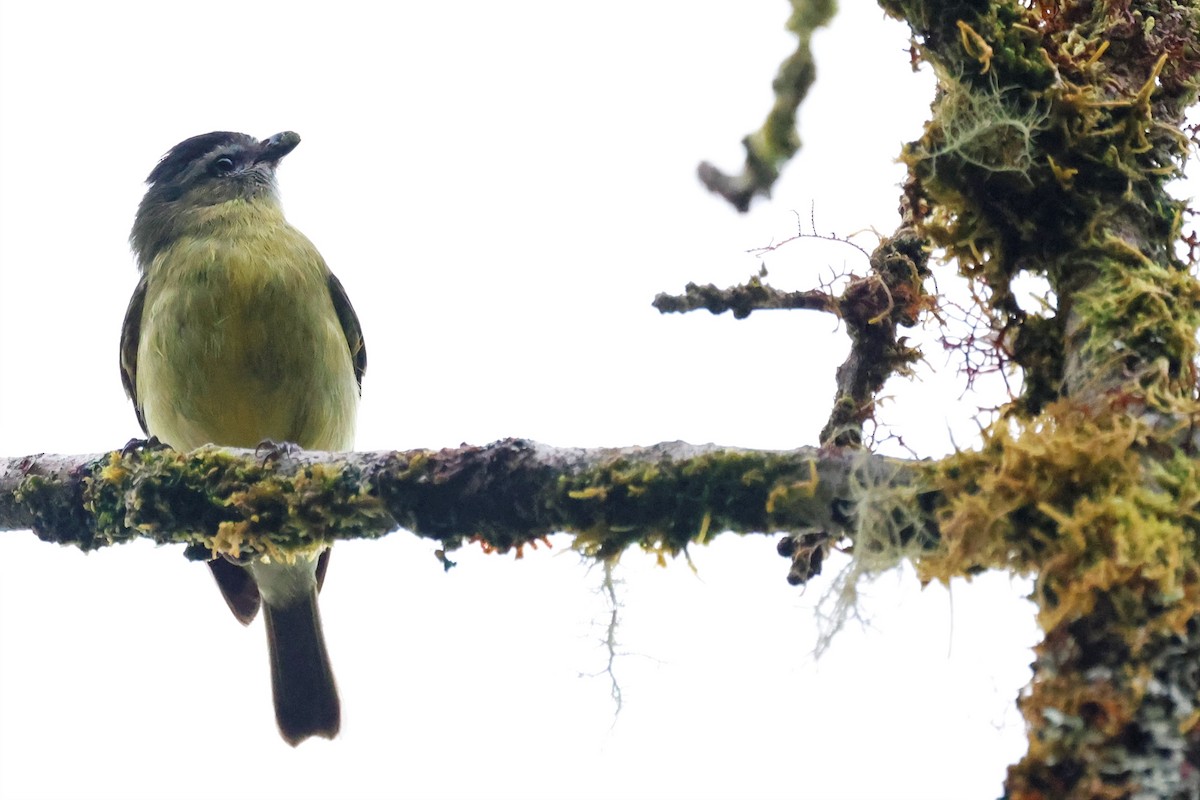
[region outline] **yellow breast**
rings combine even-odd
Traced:
[[[330,298],[327,268],[313,244],[284,220],[277,207],[264,208],[241,201],[223,204],[194,231],[165,248],[149,267],[138,354],[137,391],[149,432],[177,449],[191,449],[209,443],[252,448],[264,439],[293,442],[307,449],[342,450],[352,449],[358,391],[350,351]]]

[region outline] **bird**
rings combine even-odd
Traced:
[[[150,172],[129,239],[141,275],[126,311],[120,339],[120,374],[144,433],[181,452],[207,445],[254,448],[269,442],[327,451],[351,451],[367,356],[361,325],[343,287],[309,239],[285,220],[275,175],[280,161],[299,145],[300,135],[288,130],[260,140],[243,133],[216,131],[186,139],[170,149]],[[231,611],[246,626],[262,607],[267,635],[274,707],[280,735],[293,747],[311,736],[334,738],[340,729],[340,702],[322,631],[317,599],[328,561],[329,548],[321,544],[289,561],[258,555],[240,560],[219,556],[207,562]]]

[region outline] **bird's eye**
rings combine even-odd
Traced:
[[[234,167],[234,162],[230,157],[226,156],[217,159],[213,163],[213,171],[218,174],[225,174],[231,172]]]

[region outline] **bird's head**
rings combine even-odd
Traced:
[[[278,133],[261,141],[243,133],[220,131],[195,136],[181,142],[164,155],[147,178],[148,189],[139,207],[130,239],[140,264],[144,268],[157,251],[174,239],[210,207],[237,201],[278,204],[275,172],[280,160],[299,144],[301,136],[291,131]]]

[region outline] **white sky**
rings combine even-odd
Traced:
[[[702,158],[736,168],[742,139],[767,113],[774,70],[792,46],[784,0],[581,3],[43,3],[0,0],[0,454],[102,452],[139,433],[116,370],[118,329],[137,275],[125,241],[146,175],[165,150],[190,135],[225,128],[261,137],[292,128],[305,138],[279,171],[288,217],[318,245],[356,303],[369,348],[358,448],[442,447],[519,436],[570,446],[641,444],[676,439],[778,449],[816,443],[847,341],[830,317],[772,312],[742,322],[701,314],[661,317],[648,303],[691,280],[731,285],[758,268],[748,250],[794,234],[796,212],[826,232],[891,231],[896,223],[899,143],[918,135],[931,96],[930,77],[909,72],[906,33],[869,3],[851,3],[815,41],[820,75],[802,114],[803,155],[787,169],[772,199],[742,217],[698,186],[693,169]],[[207,572],[174,549],[136,544],[83,556],[19,532],[0,535],[0,798],[759,798],[964,798],[997,796],[1006,765],[1025,749],[1014,697],[1027,679],[1034,633],[1022,583],[994,574],[945,592],[897,571],[865,589],[868,629],[853,623],[815,663],[816,606],[839,563],[804,592],[789,587],[772,538],[724,536],[664,570],[636,552],[622,562],[619,676],[626,705],[615,723],[601,642],[609,608],[596,590],[602,576],[567,551],[564,538],[520,561],[463,550],[445,575],[429,542],[400,531],[379,542],[339,544],[321,602],[343,704],[342,736],[289,749],[274,730],[262,623],[243,630],[226,610]],[[924,457],[974,441],[973,410],[998,396],[961,396],[961,380],[934,344],[923,383],[893,382],[883,419]],[[866,267],[852,248],[802,241],[767,257],[774,283],[807,288],[834,269]]]

